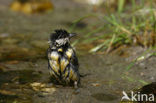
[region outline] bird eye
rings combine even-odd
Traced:
[[[55,45],[58,45],[57,41],[56,43],[55,41]]]
[[[54,43],[56,44],[54,45],[59,46],[59,43],[57,42]]]

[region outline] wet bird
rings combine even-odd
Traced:
[[[76,54],[74,50],[70,44],[70,38],[76,35],[77,34],[71,33],[69,33],[65,30],[59,29],[61,30],[55,30],[55,32],[50,35],[49,46],[47,53],[48,59],[48,68],[50,72],[50,74],[52,78],[52,80],[56,81],[58,83],[68,85],[72,84],[75,88],[77,88],[79,83],[80,83],[80,77],[78,68],[79,68],[78,60],[76,56]]]

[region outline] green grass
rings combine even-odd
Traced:
[[[124,8],[125,0],[118,0],[118,12],[121,13],[122,12]]]
[[[134,45],[139,45],[145,47],[152,47],[156,45],[156,14],[154,14],[156,10],[153,5],[154,3],[150,0],[145,2],[145,0],[142,0],[141,3],[136,3],[136,1],[135,0],[131,0],[130,4],[126,4],[125,0],[118,0],[117,5],[118,3],[118,7],[116,12],[111,12],[111,10],[109,14],[100,14],[98,13],[88,14],[74,21],[72,27],[71,25],[70,31],[72,31],[76,29],[76,24],[79,22],[84,21],[91,17],[97,18],[95,19],[94,20],[95,24],[88,24],[87,30],[86,28],[79,30],[81,32],[85,32],[85,35],[81,38],[77,40],[74,44],[75,45],[78,43],[93,44],[94,46],[93,48],[89,50],[90,53],[94,53],[100,51],[109,53],[111,51],[123,45],[129,45],[127,46]],[[95,23],[100,23],[104,23],[100,25]],[[148,1],[150,5],[146,5],[147,3]],[[145,10],[149,12],[144,13]]]

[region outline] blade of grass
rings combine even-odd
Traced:
[[[131,82],[135,82],[136,80],[126,75],[121,76]]]
[[[130,0],[132,1],[132,6],[134,11],[136,7],[136,3],[135,0]]]
[[[144,7],[145,3],[145,0],[141,0],[141,7]]]
[[[113,18],[116,17],[112,15],[112,18],[110,18],[106,16],[104,18],[109,22],[118,28],[122,31],[126,33],[130,36],[133,34],[127,29],[123,26],[119,24],[116,20],[116,19]]]
[[[142,53],[144,54],[140,54],[142,55],[138,57],[131,62],[126,68],[126,70],[130,70],[140,58],[141,58],[151,51],[151,48],[150,48],[144,52]]]
[[[92,53],[96,52],[108,43],[110,40],[106,40],[106,41],[98,45],[90,50],[89,52]]]
[[[70,45],[73,47],[79,42],[79,38],[78,40],[76,40]]]
[[[126,68],[126,70],[130,70],[134,65],[136,61],[132,61]]]
[[[150,84],[149,83],[145,81],[140,79],[140,80],[135,79],[126,75],[121,76],[131,82],[137,82],[137,81],[143,84],[144,85]]]
[[[135,32],[139,31],[137,30],[136,21],[136,17],[134,15],[132,18],[132,27],[131,27],[134,31]]]
[[[149,83],[143,80],[137,80],[144,85],[150,84]]]
[[[116,35],[114,34],[110,42],[106,51],[106,53],[109,53],[113,44],[114,40],[116,37]]]
[[[125,0],[118,0],[118,13],[121,13],[122,12],[124,8]]]

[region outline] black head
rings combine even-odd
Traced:
[[[70,43],[70,38],[74,36],[76,34],[71,34],[66,31],[67,30],[60,29],[59,30],[55,30],[55,32],[50,35],[50,39],[49,44],[50,42],[50,47],[51,49],[55,49],[61,47]]]

